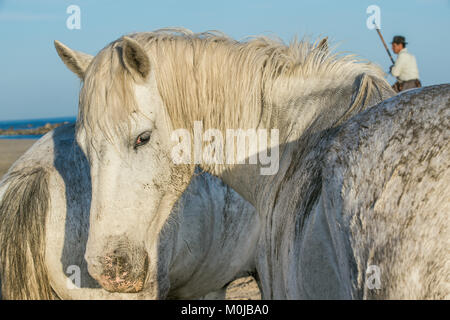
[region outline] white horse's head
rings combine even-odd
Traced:
[[[294,41],[291,46],[264,38],[241,43],[223,36],[210,33],[194,35],[185,30],[183,36],[163,32],[141,33],[119,39],[106,47],[90,61],[86,56],[57,43],[57,50],[64,63],[83,80],[80,98],[76,137],[90,164],[92,183],[92,199],[89,237],[86,254],[90,272],[107,290],[125,292],[145,290],[159,285],[158,292],[161,297],[164,291],[161,287],[167,281],[158,277],[158,268],[169,262],[170,243],[161,246],[160,232],[167,233],[165,225],[175,202],[190,182],[197,161],[184,161],[179,165],[173,156],[174,149],[178,151],[179,141],[172,140],[174,132],[180,129],[187,134],[187,141],[194,136],[194,147],[183,149],[181,157],[196,155],[195,127],[198,122],[213,135],[210,140],[218,141],[219,148],[207,149],[208,160],[214,159],[215,152],[227,151],[236,162],[202,162],[202,168],[223,177],[231,173],[237,176],[241,172],[259,174],[259,164],[241,164],[239,159],[268,153],[267,136],[251,142],[252,148],[235,157],[240,148],[221,146],[217,137],[224,137],[229,131],[244,132],[248,129],[268,128],[273,124],[277,113],[263,110],[262,105],[274,106],[284,102],[292,95],[285,81],[303,60],[319,63],[328,53],[326,40],[313,44]],[[270,164],[278,164],[278,152],[271,152]],[[249,200],[253,195],[236,187]],[[271,137],[273,147],[278,147],[278,140]],[[286,94],[274,95],[280,87]],[[163,256],[157,248],[167,248]]]
[[[188,177],[192,176],[193,166],[175,166],[171,160],[170,123],[158,91],[151,60],[142,47],[133,39],[125,37],[108,46],[93,58],[55,42],[56,49],[63,62],[83,80],[80,96],[76,135],[77,141],[90,162],[92,182],[92,196],[90,220],[90,231],[85,255],[91,275],[107,290],[118,292],[138,292],[142,290],[153,290],[156,297],[163,297],[169,287],[167,274],[159,271],[169,264],[171,251],[174,245],[166,234],[177,229],[176,223],[166,223],[176,201],[189,183]],[[164,226],[164,240],[159,236]]]

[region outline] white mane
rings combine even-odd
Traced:
[[[363,62],[353,56],[341,56],[322,49],[319,39],[315,43],[293,40],[288,46],[280,40],[270,39],[266,37],[249,38],[244,41],[237,41],[217,32],[209,32],[196,34],[184,29],[166,29],[153,32],[137,33],[130,36],[144,48],[150,57],[151,67],[155,72],[159,92],[166,107],[174,128],[188,127],[202,116],[204,128],[257,128],[264,117],[265,122],[276,121],[272,108],[277,102],[280,86],[286,91],[290,89],[291,79],[320,79],[341,80],[352,75],[365,74],[382,79],[382,70],[372,64]],[[126,134],[128,122],[132,113],[137,111],[136,103],[131,90],[132,77],[123,66],[121,54],[122,39],[118,39],[107,46],[95,57],[87,71],[83,88],[80,94],[80,107],[79,122],[89,131],[97,127],[110,137],[112,132]],[[259,123],[250,123],[247,119],[259,119]]]

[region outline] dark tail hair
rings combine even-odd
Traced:
[[[45,262],[45,254],[46,216],[48,211],[50,198],[48,189],[49,173],[45,168],[27,168],[22,170],[12,171],[4,182],[10,183],[0,203],[0,264],[1,290],[3,299],[52,299],[53,295]]]

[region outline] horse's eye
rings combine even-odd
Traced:
[[[150,141],[151,133],[152,132],[146,131],[142,133],[136,138],[135,144],[134,142],[134,147],[135,149],[146,144]]]

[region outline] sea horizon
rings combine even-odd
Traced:
[[[0,121],[0,130],[6,130],[10,129],[15,130],[19,130],[34,129],[45,126],[46,124],[69,123],[74,123],[76,120],[76,116],[68,116],[64,117],[52,117],[32,119],[3,120]],[[17,135],[0,135],[0,139],[38,139],[44,135],[42,134],[36,135],[32,134],[28,135],[19,134]]]

